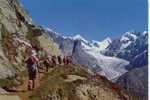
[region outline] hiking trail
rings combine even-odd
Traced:
[[[28,80],[28,76],[24,77],[23,82],[21,85],[16,87],[15,91],[9,92],[8,91],[8,95],[13,96],[19,96],[20,98],[20,100],[29,100],[30,95],[40,87],[40,84],[43,82],[41,80],[45,73],[38,73],[37,79],[36,82],[36,87],[33,91],[29,91],[27,88]]]

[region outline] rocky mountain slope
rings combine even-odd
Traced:
[[[30,99],[33,100],[136,100],[136,98],[134,98],[131,96],[124,90],[112,83],[104,77],[97,75],[94,76],[81,66],[77,65],[66,65],[64,66],[59,66],[55,68],[45,76],[42,80],[46,80],[45,82],[41,83],[41,87],[30,96]]]
[[[117,81],[117,83],[125,88],[131,93],[137,96],[138,96],[139,100],[146,100],[148,99],[147,95],[148,91],[147,88],[148,90],[148,72],[147,68],[148,64],[148,34],[145,30],[145,32],[128,32],[124,33],[122,37],[120,39],[114,40],[110,46],[105,51],[105,55],[110,56],[115,56],[124,59],[128,60],[131,63],[125,68],[129,71],[128,72],[121,76]]]
[[[54,43],[51,39],[47,38],[46,32],[40,27],[36,25],[33,24],[32,19],[28,15],[18,0],[0,0],[0,78],[4,78],[9,77],[16,76],[16,74],[21,72],[21,71],[25,70],[24,61],[25,57],[27,53],[26,53],[29,48],[34,45],[39,45],[47,48],[49,52],[51,52],[55,54],[59,53],[59,49],[57,48],[57,44]]]
[[[138,100],[148,100],[148,66],[144,66],[142,67],[133,69],[130,71],[126,73],[119,78],[116,83],[118,84],[127,90],[130,91],[131,94],[137,96],[138,98]]]

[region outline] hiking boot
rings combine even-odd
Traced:
[[[32,89],[30,85],[28,85],[28,90],[31,91]]]

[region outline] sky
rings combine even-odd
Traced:
[[[134,30],[142,32],[148,30],[147,26],[148,27],[147,0],[21,0],[21,1],[23,5],[30,15],[35,23],[36,23],[43,26],[48,27],[57,32],[67,36],[72,36],[78,34],[82,35],[85,38],[91,40],[102,40],[107,37],[114,38],[112,39],[118,38],[125,32],[130,31],[134,31]]]

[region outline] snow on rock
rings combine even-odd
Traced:
[[[107,49],[103,54],[109,56],[115,56],[120,58],[125,59],[129,61],[131,61],[133,58],[146,50],[147,50],[148,46],[148,35],[147,31],[143,31],[145,32],[128,32],[124,33],[121,37],[112,41],[112,42]]]
[[[148,35],[148,33],[149,32],[145,31],[143,33],[144,37],[146,35]]]
[[[112,42],[111,38],[107,37],[107,38],[100,42],[98,41],[92,40],[92,44],[97,47],[98,47],[100,51],[105,50]]]
[[[80,35],[78,34],[74,36],[73,39],[74,40],[80,40],[86,43],[87,43],[89,42]]]
[[[122,42],[122,46],[120,48],[121,50],[126,48],[133,42],[131,41],[135,41],[138,37],[134,34],[130,32],[127,32],[121,37],[120,42]]]
[[[97,59],[98,66],[99,65],[100,65],[103,72],[106,77],[111,80],[117,78],[123,74],[127,72],[127,69],[126,71],[125,66],[129,64],[129,62],[121,59],[119,59],[115,57],[108,57],[103,55],[99,53],[95,50],[87,50],[89,51],[85,51],[92,56]]]
[[[128,71],[124,68],[130,63],[128,61],[124,60],[114,57],[108,57],[101,54],[98,49],[94,49],[82,42],[78,42],[76,46],[73,54],[74,55],[74,59],[75,59],[77,63],[82,64],[88,66],[90,66],[90,69],[93,70],[98,73],[105,76],[110,80],[113,80],[117,78],[123,74],[127,72]]]

